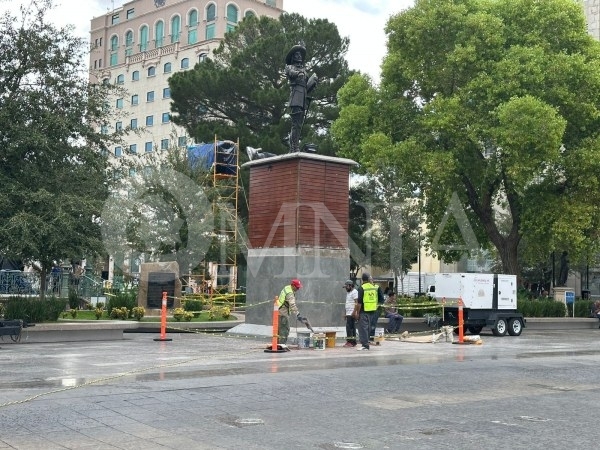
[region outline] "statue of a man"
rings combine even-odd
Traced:
[[[309,104],[311,100],[306,96],[317,86],[317,78],[314,74],[308,79],[305,70],[306,49],[303,43],[293,46],[288,53],[285,60],[286,62],[285,73],[290,85],[290,94],[288,106],[291,110],[292,127],[289,137],[290,153],[299,151],[299,144],[302,127]]]
[[[558,280],[558,286],[565,286],[568,277],[569,267],[568,252],[564,250],[560,259],[560,268]]]

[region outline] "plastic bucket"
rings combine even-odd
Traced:
[[[306,348],[310,348],[310,340],[311,342],[310,335],[310,331],[298,331],[297,334],[298,344],[298,348],[302,349]]]
[[[314,349],[317,350],[324,350],[325,348],[325,334],[319,333],[321,334],[315,334],[314,337]]]
[[[374,338],[375,342],[383,342],[384,340],[384,328],[376,328],[375,331],[375,336]]]
[[[326,347],[329,348],[334,348],[335,346],[336,336],[336,332],[334,331],[332,332],[327,332],[325,333],[326,339]]]

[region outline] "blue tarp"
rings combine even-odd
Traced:
[[[237,149],[234,142],[230,141],[216,141],[218,142],[208,144],[202,143],[190,146],[188,146],[188,160],[191,167],[195,168],[200,167],[206,170],[212,170],[215,160],[215,154],[217,160],[216,173],[230,175],[235,175],[237,170],[236,163],[236,155]]]

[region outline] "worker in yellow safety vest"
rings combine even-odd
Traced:
[[[291,313],[295,314],[298,320],[302,322],[307,320],[301,316],[296,303],[295,293],[303,287],[299,279],[293,279],[290,284],[285,286],[281,291],[279,297],[278,344],[287,344],[287,340],[290,330],[289,317]]]
[[[357,350],[369,350],[369,339],[370,331],[376,325],[378,317],[378,303],[380,303],[380,291],[379,287],[370,282],[370,274],[366,273],[362,273],[362,285],[357,289],[358,293],[358,298],[356,307],[356,311],[359,316],[358,329],[361,346],[357,346]]]

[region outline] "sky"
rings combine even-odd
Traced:
[[[341,37],[350,37],[350,45],[347,57],[350,68],[369,74],[375,82],[379,82],[381,62],[386,53],[386,39],[384,28],[389,17],[413,5],[413,0],[284,0],[284,11],[289,12],[296,12],[308,18],[324,18],[337,25]],[[56,6],[49,16],[50,20],[57,25],[62,26],[69,24],[73,25],[78,36],[89,39],[89,25],[92,18],[102,15],[113,8],[121,7],[124,0],[53,0]],[[0,0],[0,12],[9,9],[17,12],[20,4],[29,4],[29,0]]]

